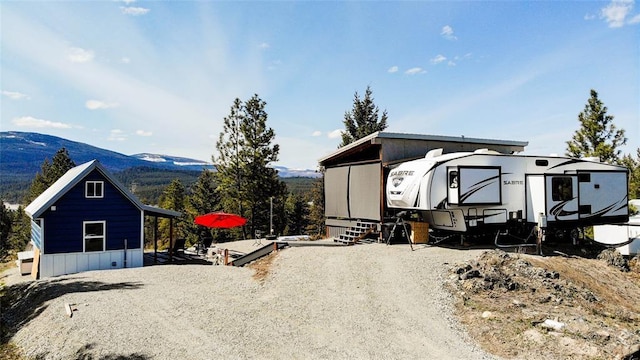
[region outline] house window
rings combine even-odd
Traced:
[[[106,229],[106,221],[87,221],[83,223],[83,230],[84,248],[84,252],[105,251]]]
[[[103,198],[104,192],[104,182],[102,181],[87,181],[86,184],[85,188],[85,192],[86,198]]]

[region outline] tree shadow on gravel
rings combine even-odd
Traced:
[[[98,355],[92,353],[95,346],[95,344],[91,343],[84,346],[77,350],[74,359],[77,360],[146,360],[152,358],[144,354],[134,353],[127,355],[112,354],[102,355],[98,356]],[[46,353],[41,353],[35,356],[34,359],[39,360],[43,360],[49,357],[49,352],[44,352]]]
[[[74,279],[61,279],[25,282],[16,284],[0,289],[0,344],[7,344],[18,331],[32,320],[37,317],[49,306],[48,301],[55,299],[66,294],[115,290],[132,290],[140,288],[143,284],[136,282],[107,283],[96,281],[84,281],[75,277]]]

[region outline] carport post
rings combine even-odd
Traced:
[[[154,246],[154,263],[157,263],[157,243],[158,217],[156,216],[154,216],[154,226],[153,230]]]

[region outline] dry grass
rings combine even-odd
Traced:
[[[532,359],[557,359],[561,358],[584,359],[638,359],[629,355],[638,351],[634,346],[640,342],[640,272],[623,272],[599,260],[578,258],[544,257],[511,254],[507,260],[501,261],[493,257],[481,258],[473,267],[481,270],[481,277],[468,280],[453,282],[453,292],[457,299],[456,307],[458,315],[472,337],[487,351],[505,358]],[[514,290],[499,286],[488,289],[486,279],[488,274],[492,277],[496,274],[518,284]],[[543,326],[544,320],[554,320],[565,324],[561,330],[550,329]],[[523,261],[529,262],[530,266],[522,267]],[[520,267],[515,263],[520,260]]]
[[[0,323],[0,360],[15,360],[24,358],[19,348],[7,339],[8,328],[5,328],[5,323]],[[0,311],[11,302],[7,297],[12,296],[5,289],[4,280],[0,279]],[[8,269],[15,266],[14,261],[3,263],[0,264],[0,274],[4,273]]]
[[[247,266],[255,271],[255,272],[252,278],[261,283],[265,282],[264,281],[270,273],[271,267],[278,255],[278,252],[273,252],[268,255],[255,261]]]

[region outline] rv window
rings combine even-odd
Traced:
[[[535,162],[536,165],[539,166],[548,166],[548,160],[541,159],[537,159]]]
[[[578,181],[581,182],[591,182],[591,174],[589,173],[581,173],[579,174],[578,175]]]
[[[573,190],[572,187],[572,179],[569,177],[553,177],[552,180],[552,201],[568,201],[572,199]]]
[[[456,171],[452,171],[450,172],[449,173],[449,188],[457,188],[458,186],[458,172]]]

